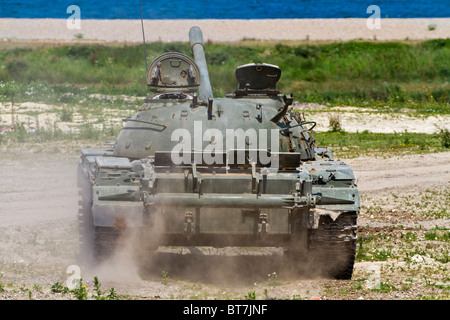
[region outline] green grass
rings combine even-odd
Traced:
[[[421,153],[445,151],[449,150],[448,143],[448,136],[446,130],[432,134],[404,132],[392,133],[376,133],[365,131],[352,133],[343,131],[338,131],[316,132],[315,135],[318,145],[324,147],[330,147],[337,157],[349,158],[366,154],[370,154],[374,155],[378,154],[382,156],[403,154],[410,153]]]
[[[278,87],[285,93],[294,93],[296,100],[334,105],[371,106],[394,111],[404,108],[412,109],[420,113],[450,113],[450,64],[450,38],[417,42],[365,42],[359,41],[315,44],[275,43],[253,43],[249,41],[242,44],[207,44],[206,53],[213,90],[217,97],[236,90],[234,70],[239,65],[252,62],[266,62],[282,67],[282,76]],[[142,45],[95,45],[75,44],[70,46],[38,47],[34,48],[6,47],[0,49],[0,100],[8,100],[12,89],[17,99],[25,99],[26,88],[42,86],[32,94],[34,99],[46,99],[48,92],[55,99],[70,99],[66,92],[81,94],[79,91],[143,96],[148,92],[145,83],[145,66]],[[176,51],[191,55],[188,43],[152,43],[147,45],[148,62],[165,52]],[[16,88],[7,85],[14,80]]]
[[[282,69],[282,76],[278,87],[286,93],[294,92],[295,100],[325,104],[329,106],[344,105],[359,107],[370,106],[373,112],[405,112],[419,114],[450,114],[450,38],[417,42],[364,42],[360,41],[310,44],[245,41],[239,44],[208,43],[206,47],[206,57],[215,96],[222,96],[236,89],[235,66],[251,62],[264,62],[279,65]],[[145,67],[142,45],[104,45],[72,44],[74,45],[25,47],[10,45],[0,48],[0,102],[10,103],[12,98],[18,103],[28,101],[45,103],[54,106],[61,122],[70,121],[75,111],[85,119],[98,119],[97,123],[101,124],[105,117],[105,108],[118,110],[122,113],[132,112],[138,108],[147,92],[145,81]],[[319,146],[330,146],[339,157],[350,157],[368,152],[384,154],[411,152],[424,152],[448,150],[450,146],[450,134],[444,128],[434,134],[426,134],[402,132],[391,134],[365,132],[353,133],[344,132],[338,128],[332,132],[315,133]],[[119,130],[104,124],[102,130],[90,124],[83,125],[79,134],[62,132],[53,124],[40,125],[35,135],[29,135],[19,126],[8,136],[0,136],[0,142],[8,140],[15,142],[37,142],[83,138],[98,139],[113,139]],[[185,43],[152,43],[147,45],[148,62],[165,52],[176,51],[191,55],[189,45]],[[136,100],[126,99],[138,95]]]

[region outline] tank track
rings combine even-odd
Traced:
[[[328,276],[338,279],[351,279],[355,258],[356,248],[357,212],[344,212],[334,221],[328,216],[322,216],[319,221],[319,225],[318,229],[313,229],[309,231],[309,235],[308,244],[310,256],[314,266],[318,268]]]

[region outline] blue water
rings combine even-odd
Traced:
[[[184,0],[177,1],[157,0],[141,0],[144,19],[263,19],[286,18],[367,18],[372,14],[366,12],[369,5],[377,5],[380,9],[380,18],[401,18],[450,17],[450,0],[435,0],[431,1],[417,0],[349,0],[345,1],[333,0],[277,0],[273,1],[259,0],[238,1],[234,0]],[[69,5],[77,5],[80,9],[81,19],[140,19],[139,0],[57,0],[53,1],[45,0],[0,0],[0,18],[68,18],[71,14],[66,12]]]

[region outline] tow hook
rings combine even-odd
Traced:
[[[267,233],[269,230],[269,225],[267,222],[267,213],[260,213],[259,218],[258,228],[258,232],[259,236],[263,239],[266,237]]]
[[[187,238],[188,240],[192,236],[194,232],[193,221],[193,216],[192,212],[186,212],[185,215],[185,220],[184,225],[185,223],[184,231]]]

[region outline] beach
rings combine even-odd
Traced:
[[[144,26],[145,38],[147,42],[187,42],[189,28],[195,25],[203,29],[205,41],[218,42],[232,42],[246,40],[282,40],[305,41],[338,41],[361,40],[393,41],[398,40],[424,40],[450,37],[450,18],[425,18],[395,19],[383,18],[379,20],[379,28],[370,20],[363,18],[350,18],[346,19],[276,19],[220,20],[205,19],[199,20],[144,20]],[[79,29],[75,28],[65,19],[18,19],[2,18],[0,22],[0,37],[1,41],[22,40],[84,40],[114,42],[143,42],[141,20],[80,20]]]

